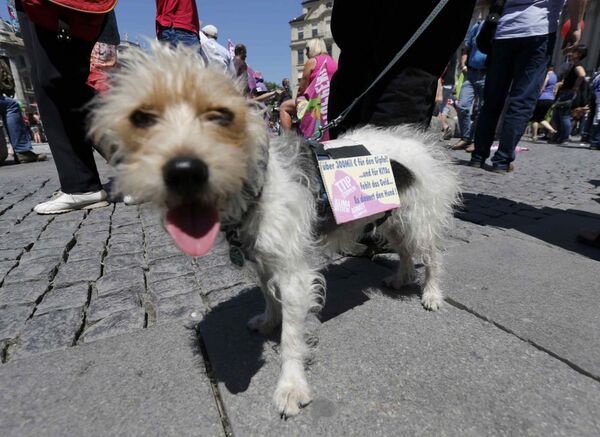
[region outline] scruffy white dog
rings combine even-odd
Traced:
[[[317,211],[319,176],[313,154],[302,139],[291,135],[277,138],[271,144],[261,114],[246,99],[233,79],[211,69],[200,66],[200,61],[190,49],[153,44],[151,53],[130,50],[125,59],[126,67],[117,76],[110,91],[97,100],[92,115],[90,133],[97,142],[108,147],[116,146],[117,156],[123,160],[117,186],[123,193],[151,201],[165,212],[165,227],[182,251],[193,256],[202,256],[212,248],[221,227],[236,229],[243,249],[255,262],[266,303],[265,311],[247,322],[250,328],[266,333],[281,325],[281,373],[274,395],[275,406],[285,417],[297,414],[312,399],[303,368],[310,349],[305,339],[307,314],[322,307],[324,299],[324,279],[317,264],[318,251],[336,252],[351,249],[368,224],[380,218],[381,214],[334,227],[324,234],[319,234],[322,223]],[[385,283],[396,289],[415,280],[413,258],[422,261],[426,272],[421,303],[426,309],[437,310],[443,300],[438,282],[441,268],[440,246],[458,196],[457,182],[444,157],[428,143],[428,138],[407,127],[385,129],[368,127],[349,132],[346,136],[367,147],[372,154],[388,154],[402,205],[376,230],[401,256],[399,271]]]

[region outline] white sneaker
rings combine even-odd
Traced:
[[[103,189],[98,191],[76,194],[67,194],[60,191],[54,193],[51,200],[39,204],[34,207],[34,211],[40,214],[59,214],[81,209],[91,209],[103,207],[109,204],[106,200],[107,196],[106,192]]]

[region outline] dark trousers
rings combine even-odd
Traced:
[[[554,34],[550,35],[494,40],[488,60],[488,67],[484,90],[484,102],[479,115],[475,135],[475,149],[471,159],[481,162],[489,157],[498,121],[508,96],[507,107],[501,129],[499,147],[492,160],[493,166],[505,169],[515,158],[515,149],[534,111],[546,71],[553,43]]]
[[[465,36],[475,2],[471,0],[450,0],[437,17],[391,70],[352,110],[340,128],[331,132],[334,136],[341,131],[356,126],[367,124],[386,126],[408,123],[418,124],[424,127],[428,126],[433,112],[438,78],[442,75],[449,61]],[[337,73],[332,77],[328,119],[333,120],[359,95],[366,89],[410,38],[437,4],[438,0],[422,0],[418,2],[405,2],[385,0],[371,0],[367,9],[356,2],[345,0],[334,3],[331,26],[334,39],[341,50]]]
[[[90,57],[94,42],[73,39],[69,42],[59,42],[56,37],[56,33],[41,28],[30,22],[25,13],[18,13],[22,34],[31,66],[32,80],[40,114],[42,118],[46,134],[58,173],[62,191],[69,194],[96,191],[102,188],[99,176],[94,159],[92,143],[86,138],[85,130],[87,113],[85,106],[94,95],[94,91],[86,84],[90,69]]]

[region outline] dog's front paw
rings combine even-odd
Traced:
[[[274,396],[274,402],[282,418],[288,418],[296,415],[301,411],[299,410],[311,402],[311,395],[309,386],[304,377],[300,378],[283,378],[279,380]]]
[[[247,328],[253,331],[257,331],[263,335],[267,335],[271,333],[280,323],[279,321],[274,319],[273,317],[269,317],[266,313],[262,313],[251,318],[247,323]]]
[[[442,305],[443,299],[441,292],[437,291],[425,291],[422,296],[421,300],[422,304],[425,309],[433,311],[437,311]]]

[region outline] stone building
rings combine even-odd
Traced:
[[[0,18],[0,57],[4,58],[9,62],[15,82],[15,98],[26,105],[29,112],[37,112],[37,108],[30,73],[30,68],[23,41],[21,37],[17,35],[11,26],[5,21]]]
[[[333,1],[317,0],[307,0],[302,2],[302,15],[295,18],[290,21],[291,33],[291,70],[290,81],[293,92],[296,92],[299,80],[302,76],[303,66],[306,60],[305,46],[307,41],[313,38],[320,38],[324,39],[330,55],[337,60],[339,56],[339,49],[333,40],[330,28]]]

